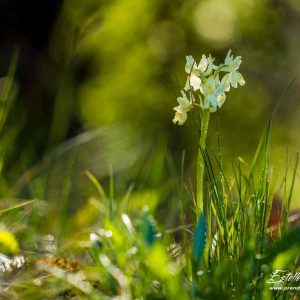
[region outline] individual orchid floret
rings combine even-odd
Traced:
[[[203,54],[201,59],[198,65],[198,69],[199,73],[203,73],[207,70],[208,66],[208,60],[204,54]]]
[[[193,74],[191,74],[191,75],[187,77],[186,84],[184,88],[187,91],[191,89],[193,89],[193,91],[201,90],[200,89],[201,85],[201,81],[202,82],[200,78]]]
[[[175,112],[176,111],[173,121],[174,124],[178,123],[180,125],[184,124],[187,118],[187,112],[189,112],[193,107],[193,98],[192,98],[189,100],[186,95],[185,92],[181,91],[182,95],[182,97],[178,97],[177,100],[180,106],[174,107]]]
[[[223,81],[226,85],[231,84],[232,87],[237,88],[238,84],[242,85],[241,86],[245,85],[245,81],[243,77],[240,72],[236,71],[240,68],[239,67],[242,62],[242,60],[241,56],[233,57],[235,56],[231,55],[231,51],[230,49],[225,59],[225,67],[222,68],[222,71],[229,72],[223,77]]]
[[[225,101],[226,97],[225,93],[226,89],[226,86],[222,83],[220,81],[218,76],[214,77],[209,77],[207,81],[201,88],[201,92],[204,97],[203,103],[203,107],[204,109],[208,109],[212,112],[214,112],[219,108],[222,106]]]
[[[185,69],[186,73],[191,74],[198,76],[206,71],[208,66],[208,61],[205,55],[203,54],[199,64],[197,64],[193,57],[190,55],[191,56],[186,56],[186,62]]]
[[[196,70],[196,67],[197,65],[194,59],[191,55],[187,56],[186,57],[186,62],[185,69],[186,73],[191,74],[193,70]]]
[[[197,64],[192,56],[187,56],[186,59],[185,71],[189,74],[188,75],[185,87],[184,89],[186,90],[190,90],[191,88],[195,91],[200,90],[201,80],[199,76],[200,75],[199,68],[201,61],[198,66]],[[201,66],[201,70],[203,68],[202,64]]]
[[[230,87],[230,84],[233,88],[237,88],[238,86],[238,84],[242,86],[245,85],[245,81],[242,75],[237,71],[233,71],[223,76],[222,80],[227,87],[228,87],[227,91],[229,91]]]
[[[196,91],[200,90],[200,88],[202,81],[201,77],[202,78],[208,75],[214,70],[217,68],[213,63],[213,60],[211,56],[207,57],[203,54],[202,57],[199,63],[200,64],[197,64],[192,56],[187,56],[186,59],[185,71],[188,73],[186,84],[184,89],[188,91],[188,90],[193,89],[191,90]]]
[[[211,74],[213,71],[218,69],[218,67],[217,66],[213,64],[214,59],[213,59],[210,54],[206,59],[207,61],[207,68],[205,72],[205,76],[211,75]]]
[[[224,66],[223,71],[227,72],[231,72],[235,70],[238,70],[242,61],[241,55],[234,58],[233,54],[232,56],[231,54],[231,50],[229,50],[225,59],[225,68]]]

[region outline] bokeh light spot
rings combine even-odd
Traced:
[[[221,0],[209,0],[211,1],[202,2],[199,4],[194,13],[194,24],[196,31],[203,40],[211,44],[217,48],[226,48],[229,44],[233,42],[237,36],[236,18],[237,20],[236,12],[233,6],[229,3],[225,1]]]

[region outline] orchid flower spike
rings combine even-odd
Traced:
[[[176,124],[182,125],[187,120],[188,112],[190,111],[196,106],[202,109],[207,109],[211,112],[214,112],[223,105],[226,99],[226,92],[229,92],[231,87],[236,88],[240,85],[241,86],[245,85],[245,81],[242,75],[238,70],[242,62],[241,56],[233,57],[230,49],[223,63],[218,66],[214,64],[214,59],[211,55],[207,56],[203,54],[198,64],[191,55],[186,56],[185,72],[187,73],[186,83],[183,91],[181,91],[182,97],[178,97],[177,100],[180,105],[173,108],[176,112],[173,121]],[[195,99],[199,98],[201,103],[195,103]],[[227,73],[220,79],[221,72]],[[187,96],[188,93],[189,99]]]

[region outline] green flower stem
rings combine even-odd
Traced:
[[[201,213],[203,213],[204,209],[203,189],[204,177],[204,172],[205,166],[202,151],[205,151],[206,147],[206,140],[208,129],[210,114],[210,113],[209,109],[204,109],[201,121],[201,135],[199,145],[198,155],[197,168],[197,198],[196,211],[197,221]]]

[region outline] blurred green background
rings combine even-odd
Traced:
[[[180,94],[178,86],[185,85],[185,56],[191,54],[197,61],[203,53],[215,56],[218,64],[222,61],[229,49],[244,58],[241,70],[247,85],[237,90],[231,91],[223,108],[213,115],[209,136],[210,144],[215,145],[217,138],[217,121],[220,123],[222,148],[225,164],[229,166],[240,155],[249,164],[261,136],[271,110],[293,76],[300,70],[300,2],[296,0],[205,0],[201,1],[135,0],[86,0],[46,1],[42,3],[15,1],[2,1],[1,18],[0,66],[1,76],[6,76],[14,49],[19,48],[18,66],[14,77],[16,96],[8,118],[1,150],[2,195],[8,195],[15,183],[20,186],[13,194],[24,196],[31,195],[29,187],[23,187],[46,168],[36,167],[50,153],[55,153],[45,165],[49,168],[54,168],[55,162],[60,161],[59,166],[53,173],[53,186],[57,186],[69,160],[64,154],[79,151],[78,167],[81,173],[86,169],[91,169],[98,177],[107,176],[110,163],[114,172],[134,167],[137,180],[143,181],[139,174],[151,177],[155,171],[148,154],[162,149],[172,157],[179,173],[181,152],[186,149],[187,165],[190,175],[194,172],[194,162],[197,148],[193,125],[191,121],[180,127],[172,124],[176,97]],[[300,81],[298,77],[275,117],[272,139],[272,160],[274,164],[274,172],[280,174],[286,165],[287,150],[291,160],[299,149]],[[162,184],[157,174],[156,185]],[[90,130],[91,135],[79,135]],[[40,182],[34,182],[36,192]],[[143,168],[146,160],[151,165]],[[125,190],[128,174],[123,183]],[[81,175],[77,175],[75,180],[80,181]],[[100,127],[103,131],[91,131]],[[142,152],[145,158],[139,161]]]

